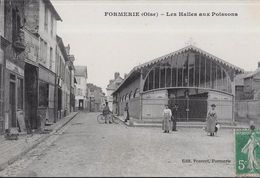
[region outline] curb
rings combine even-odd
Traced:
[[[76,114],[77,116],[79,112],[76,112],[70,119],[59,126],[56,127],[58,128],[54,128],[54,130],[50,133],[41,137],[37,140],[33,144],[17,155],[16,155],[12,157],[7,161],[1,164],[0,165],[0,171],[4,170],[6,167],[12,164],[16,161],[22,157],[31,150],[33,149],[41,143],[52,135],[57,132],[67,124],[74,118],[75,118]]]
[[[116,116],[120,121],[122,123],[128,127],[140,127],[147,128],[151,127],[149,128],[161,127],[161,124],[158,123],[154,124],[150,123],[148,124],[142,123],[138,124],[132,121],[132,122],[131,124],[131,119],[129,122],[125,123],[124,120],[120,119],[121,118]],[[176,128],[202,128],[205,126],[203,125],[179,125],[177,124]],[[223,126],[220,128],[225,129],[244,129],[249,127],[237,126],[230,126],[226,125],[228,126]]]

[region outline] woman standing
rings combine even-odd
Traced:
[[[125,110],[125,121],[123,122],[127,122],[129,119],[129,109],[128,104],[127,102],[124,110]]]
[[[164,131],[164,133],[169,133],[170,127],[170,122],[172,114],[171,110],[168,108],[168,105],[165,105],[165,109],[163,111],[163,117],[162,128]]]
[[[210,133],[210,136],[214,136],[215,128],[217,120],[217,115],[215,110],[216,106],[217,105],[213,104],[211,105],[211,109],[208,111],[206,123],[207,123],[207,125],[206,129],[207,133]]]

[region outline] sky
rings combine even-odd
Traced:
[[[76,59],[73,65],[85,65],[88,69],[88,83],[92,83],[101,87],[105,93],[109,80],[113,79],[115,72],[119,72],[122,77],[126,74],[130,72],[132,68],[138,65],[169,53],[173,52],[191,44],[247,71],[252,71],[257,68],[257,64],[260,60],[260,1],[223,0],[210,2],[203,0],[194,2],[188,0],[184,1],[177,0],[173,1],[140,1],[136,0],[128,1],[122,1],[118,0],[114,1],[74,0],[52,0],[53,4],[63,21],[58,23],[57,32],[63,39],[65,45],[70,44],[71,50],[71,54],[74,54]],[[130,17],[128,16],[105,16],[105,12],[139,12],[139,16]],[[219,13],[237,13],[239,16],[212,16],[212,12]],[[179,16],[179,12],[186,13],[197,13],[197,16]],[[152,14],[158,14],[158,16],[141,16],[144,12]],[[166,12],[178,14],[176,16],[166,16]],[[210,16],[198,16],[200,13],[210,13]]]

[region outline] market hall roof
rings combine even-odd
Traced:
[[[115,93],[127,80],[131,75],[137,71],[141,70],[143,68],[148,67],[164,60],[171,56],[177,55],[188,51],[191,50],[192,50],[206,56],[207,57],[234,70],[238,72],[244,72],[244,69],[241,68],[234,65],[219,58],[199,48],[192,45],[190,45],[183,48],[171,53],[165,55],[154,59],[145,63],[141,64],[137,66],[132,69],[121,83],[113,93]]]

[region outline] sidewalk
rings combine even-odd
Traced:
[[[120,121],[124,123],[125,125],[133,127],[162,127],[162,123],[157,120],[155,121],[148,121],[150,122],[140,121],[138,120],[130,117],[130,120],[126,122],[124,122],[125,118],[122,116],[115,116],[118,117]],[[202,128],[204,127],[206,123],[204,122],[177,122],[177,128]],[[237,122],[233,125],[225,123],[220,123],[222,129],[248,129],[250,124],[241,122]]]
[[[72,112],[71,114],[65,117],[47,128],[53,131],[47,134],[40,134],[26,135],[28,134],[23,135],[19,135],[19,136],[18,140],[6,140],[2,134],[0,137],[0,151],[1,155],[0,162],[0,171],[6,168],[6,167],[14,162],[31,150],[54,133],[61,129],[64,126],[75,117],[78,113],[79,112]]]

